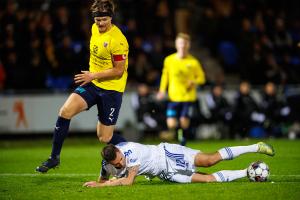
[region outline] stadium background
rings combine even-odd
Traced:
[[[226,184],[193,184],[185,185],[162,182],[157,179],[150,182],[139,176],[134,187],[120,187],[97,190],[82,187],[82,182],[97,179],[100,164],[99,151],[103,145],[99,142],[95,133],[96,110],[81,113],[71,121],[71,133],[65,141],[60,168],[43,175],[34,173],[35,167],[50,154],[52,133],[59,108],[75,86],[73,82],[73,75],[88,68],[90,28],[93,21],[88,10],[93,0],[0,0],[0,199],[97,199],[101,198],[118,199],[293,199],[299,199],[300,152],[298,139],[300,130],[300,56],[299,52],[300,32],[300,1],[294,0],[285,1],[275,0],[245,0],[241,1],[227,0],[117,0],[118,7],[114,21],[126,35],[130,45],[128,82],[117,126],[117,130],[128,139],[145,143],[157,144],[163,140],[162,135],[166,129],[164,114],[165,102],[158,102],[154,99],[158,86],[164,57],[174,51],[174,38],[177,32],[189,32],[192,37],[192,53],[202,62],[207,78],[207,83],[199,88],[199,99],[193,117],[193,133],[187,146],[209,152],[225,146],[246,145],[262,140],[270,143],[276,148],[276,155],[273,159],[262,155],[246,155],[230,162],[223,162],[214,167],[200,170],[209,173],[225,169],[242,169],[254,160],[263,160],[270,166],[271,174],[269,182],[259,184],[251,183],[244,179]],[[254,118],[239,121],[234,118],[224,118],[224,110],[213,110],[209,100],[216,84],[225,87],[224,94],[229,103],[225,113],[230,113],[234,116],[236,112],[253,114]],[[236,107],[235,97],[239,94],[239,83],[244,80],[248,80],[252,86],[251,93],[256,104],[247,105],[247,110]],[[274,82],[277,88],[276,97],[278,101],[276,109],[270,108],[264,110],[264,86],[269,81]],[[261,114],[269,117],[262,121]]]
[[[299,114],[300,54],[299,55],[300,27],[299,14],[297,10],[300,6],[298,1],[276,1],[260,0],[239,2],[228,0],[185,1],[149,0],[138,1],[128,0],[119,0],[114,22],[119,26],[126,36],[130,44],[128,84],[117,129],[129,133],[129,139],[143,139],[143,133],[149,133],[155,136],[166,129],[164,122],[164,102],[160,103],[153,98],[158,88],[164,57],[175,51],[174,46],[174,38],[178,32],[186,32],[192,35],[192,53],[202,62],[207,78],[207,83],[199,89],[199,107],[194,120],[195,135],[191,138],[209,137],[223,136],[228,137],[243,137],[251,135],[256,136],[289,137],[295,137],[299,131]],[[0,134],[23,133],[51,133],[59,107],[74,87],[73,76],[81,70],[87,70],[89,54],[88,49],[92,20],[89,10],[92,1],[70,0],[61,1],[55,0],[34,0],[24,1],[7,0],[1,1],[0,30],[0,88],[1,94],[0,117]],[[257,121],[250,119],[251,123],[225,129],[228,133],[220,133],[217,125],[221,121],[225,126],[229,122],[212,116],[212,112],[223,112],[219,110],[210,110],[207,99],[213,85],[222,85],[225,89],[224,94],[230,105],[231,115],[238,116],[237,110],[244,111],[236,107],[235,97],[238,92],[239,83],[245,79],[253,86],[251,92],[257,105],[251,107],[249,112],[256,112],[267,115],[277,115],[263,108],[263,87],[268,81],[277,84],[276,99],[290,109],[289,114],[273,123],[281,124],[271,131],[266,124],[273,119]],[[93,132],[96,120],[95,113],[85,113],[72,121],[71,132]],[[237,124],[234,116],[229,124]],[[242,130],[246,134],[239,134]]]

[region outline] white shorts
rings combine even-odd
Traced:
[[[197,153],[201,152],[202,151],[192,149],[190,148],[175,144],[161,143],[163,144],[161,144],[164,150],[166,163],[166,168],[159,177],[162,179],[174,182],[185,183],[190,183],[192,178],[192,175],[196,172],[196,168],[194,164],[194,160]]]

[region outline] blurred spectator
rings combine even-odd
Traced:
[[[73,26],[73,23],[76,23],[72,20],[71,22],[70,18],[69,11],[66,7],[67,6],[62,5],[55,9],[55,13],[53,21],[53,32],[55,33],[54,38],[57,41],[61,41],[66,35],[70,35],[76,33],[71,30],[71,29],[77,26]]]
[[[300,5],[299,1],[291,1],[287,3],[279,1],[262,1],[258,0],[246,1],[220,0],[205,0],[201,1],[189,0],[172,1],[168,0],[125,0],[118,1],[120,10],[114,19],[128,39],[130,48],[128,85],[138,85],[142,83],[152,87],[158,87],[164,58],[175,50],[173,39],[178,31],[189,32],[192,36],[193,48],[197,51],[206,47],[214,58],[222,64],[226,77],[234,77],[233,81],[247,80],[253,85],[262,85],[272,80],[276,85],[300,84],[300,49],[298,45],[300,41],[300,21],[297,9]],[[74,73],[88,68],[90,29],[93,21],[89,13],[90,2],[81,0],[63,1],[30,0],[26,1],[16,0],[5,0],[1,2],[0,15],[0,57],[6,78],[2,87],[6,89],[20,90],[27,89],[41,89],[45,88],[63,90],[70,89],[73,85],[72,77]],[[196,24],[197,29],[192,29],[191,24]],[[27,75],[35,78],[26,80]],[[202,62],[207,63],[205,56]]]
[[[147,81],[147,77],[152,68],[152,66],[147,57],[145,53],[143,52],[139,52],[136,56],[135,65],[134,63],[133,69],[130,69],[131,71],[130,77],[131,76],[135,77],[133,79],[138,82],[141,83],[146,83]]]
[[[258,49],[257,48],[255,52],[255,35],[253,28],[253,25],[250,19],[246,17],[242,19],[241,24],[241,29],[238,39],[239,56],[240,70],[240,75],[242,79],[252,80],[251,81],[251,82],[260,83],[262,82],[263,78],[257,77],[258,76],[257,71],[259,70],[256,66],[262,67],[257,63],[256,65],[255,60],[259,60],[260,58],[255,55]],[[259,48],[257,45],[256,47]]]
[[[216,0],[211,1],[206,1],[202,2],[202,17],[200,21],[199,27],[203,27],[198,31],[202,39],[203,43],[211,52],[215,56],[220,55],[219,59],[225,69],[226,73],[233,73],[239,75],[241,79],[245,79],[249,80],[251,84],[264,84],[269,81],[277,81],[276,84],[284,84],[288,82],[300,83],[300,79],[295,81],[295,74],[299,74],[298,68],[300,61],[299,50],[296,46],[300,39],[299,24],[300,24],[299,15],[295,14],[295,8],[300,6],[299,2],[294,1],[287,4],[281,2],[261,1],[234,1],[228,0],[224,1]]]
[[[288,31],[286,29],[285,22],[283,18],[278,17],[278,18],[275,19],[275,26],[274,41],[275,47],[278,53],[279,54],[283,54],[284,52],[288,52],[291,50],[293,41],[292,42],[292,38]]]
[[[223,93],[223,86],[221,85],[214,85],[211,90],[212,91],[205,96],[205,97],[207,108],[208,106],[209,113],[207,117],[207,122],[212,123],[217,125],[220,133],[221,133],[223,138],[228,138],[232,130],[231,131],[233,120],[233,110],[231,106],[228,102]]]
[[[264,114],[266,118],[264,122],[264,126],[266,129],[268,136],[279,137],[283,135],[284,124],[289,122],[290,108],[287,104],[287,103],[284,98],[283,100],[283,95],[278,96],[277,94],[277,90],[276,85],[272,82],[268,82],[264,87],[264,89],[262,95],[262,100],[261,105],[262,111]]]
[[[70,19],[70,9],[66,6],[67,2],[64,4],[56,4],[55,2],[45,5],[43,1],[35,1],[32,7],[22,2],[12,0],[8,0],[3,4],[7,6],[4,11],[0,16],[0,39],[1,43],[0,48],[0,57],[3,62],[4,69],[8,77],[3,87],[6,89],[12,89],[16,90],[25,89],[42,89],[46,86],[55,89],[68,89],[72,84],[72,78],[74,71],[78,72],[83,68],[83,64],[87,69],[87,60],[88,54],[86,50],[85,40],[90,36],[85,36],[80,24],[76,19],[76,13],[71,21]],[[57,76],[59,75],[64,77],[59,83],[55,84],[55,80],[51,79],[53,75]],[[86,20],[80,19],[82,26],[86,26]],[[75,42],[69,39],[73,37],[79,40]],[[64,83],[65,76],[69,79],[67,84]],[[71,12],[79,13],[79,9],[75,9]],[[72,2],[78,5],[80,1]],[[31,76],[31,79],[26,79],[27,76]],[[48,11],[52,6],[53,10]]]
[[[286,83],[286,81],[287,77],[285,72],[284,72],[282,68],[276,61],[274,55],[270,53],[271,54],[267,54],[265,58],[266,74],[267,81],[273,82],[277,84],[282,84],[282,85]]]
[[[138,124],[137,126],[140,131],[140,137],[150,134],[157,136],[158,132],[159,132],[166,129],[165,118],[165,103],[163,102],[157,102],[153,93],[149,87],[145,84],[140,84],[137,89],[137,93],[134,93],[131,99],[131,102],[136,115],[137,120]]]
[[[29,55],[30,60],[29,61],[29,70],[31,78],[29,79],[28,80],[28,85],[30,88],[31,89],[43,89],[45,88],[46,70],[46,65],[45,67],[46,61],[43,54],[42,53],[41,43],[39,39],[37,38],[35,38],[32,42],[31,40]]]
[[[6,74],[3,66],[1,60],[0,61],[0,90],[1,92],[4,88],[4,86],[6,78]]]
[[[246,137],[249,135],[248,134],[253,137],[261,137],[266,135],[261,127],[261,126],[265,119],[265,114],[261,113],[258,105],[252,96],[251,91],[251,85],[246,81],[242,81],[240,84],[238,95],[235,100],[234,103],[234,123],[235,137]]]
[[[300,103],[299,105],[300,99],[300,88],[298,87],[287,87],[285,90],[285,96],[288,104],[291,109],[290,118],[291,122],[294,123],[300,123],[300,114],[299,116],[300,110]]]

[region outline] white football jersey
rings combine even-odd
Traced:
[[[126,176],[128,172],[128,168],[139,165],[139,169],[137,175],[145,175],[150,178],[157,176],[162,179],[167,180],[178,182],[190,182],[192,174],[195,172],[194,159],[199,150],[195,150],[175,144],[162,143],[158,145],[147,145],[131,142],[124,142],[119,144],[115,146],[120,150],[125,157],[126,161],[125,164],[125,168],[121,169],[117,169],[112,165],[108,163],[104,162],[101,173],[101,177],[108,179],[110,175],[118,178]]]
[[[123,177],[127,175],[127,168],[139,165],[138,175],[147,175],[151,177],[159,175],[166,167],[165,154],[162,145],[145,145],[137,143],[131,142],[122,142],[115,146],[123,153],[126,159],[126,165],[125,169],[117,169],[111,165],[107,163],[103,166],[102,166],[110,175],[117,177]]]

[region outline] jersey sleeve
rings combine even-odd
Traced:
[[[195,73],[195,79],[196,83],[201,85],[205,83],[206,81],[205,74],[202,67],[200,63],[196,60]]]
[[[102,162],[102,166],[100,170],[100,177],[104,179],[107,179],[108,180],[110,176],[109,170],[107,168],[107,162],[103,160]]]
[[[112,59],[115,61],[121,61],[126,60],[126,59],[128,55],[129,48],[127,42],[127,41],[120,39],[115,38],[117,39],[111,39],[111,51]]]
[[[168,62],[168,58],[167,57],[164,61],[164,65],[163,67],[161,79],[159,91],[161,92],[165,92],[167,90],[169,75],[168,65],[169,66]]]

